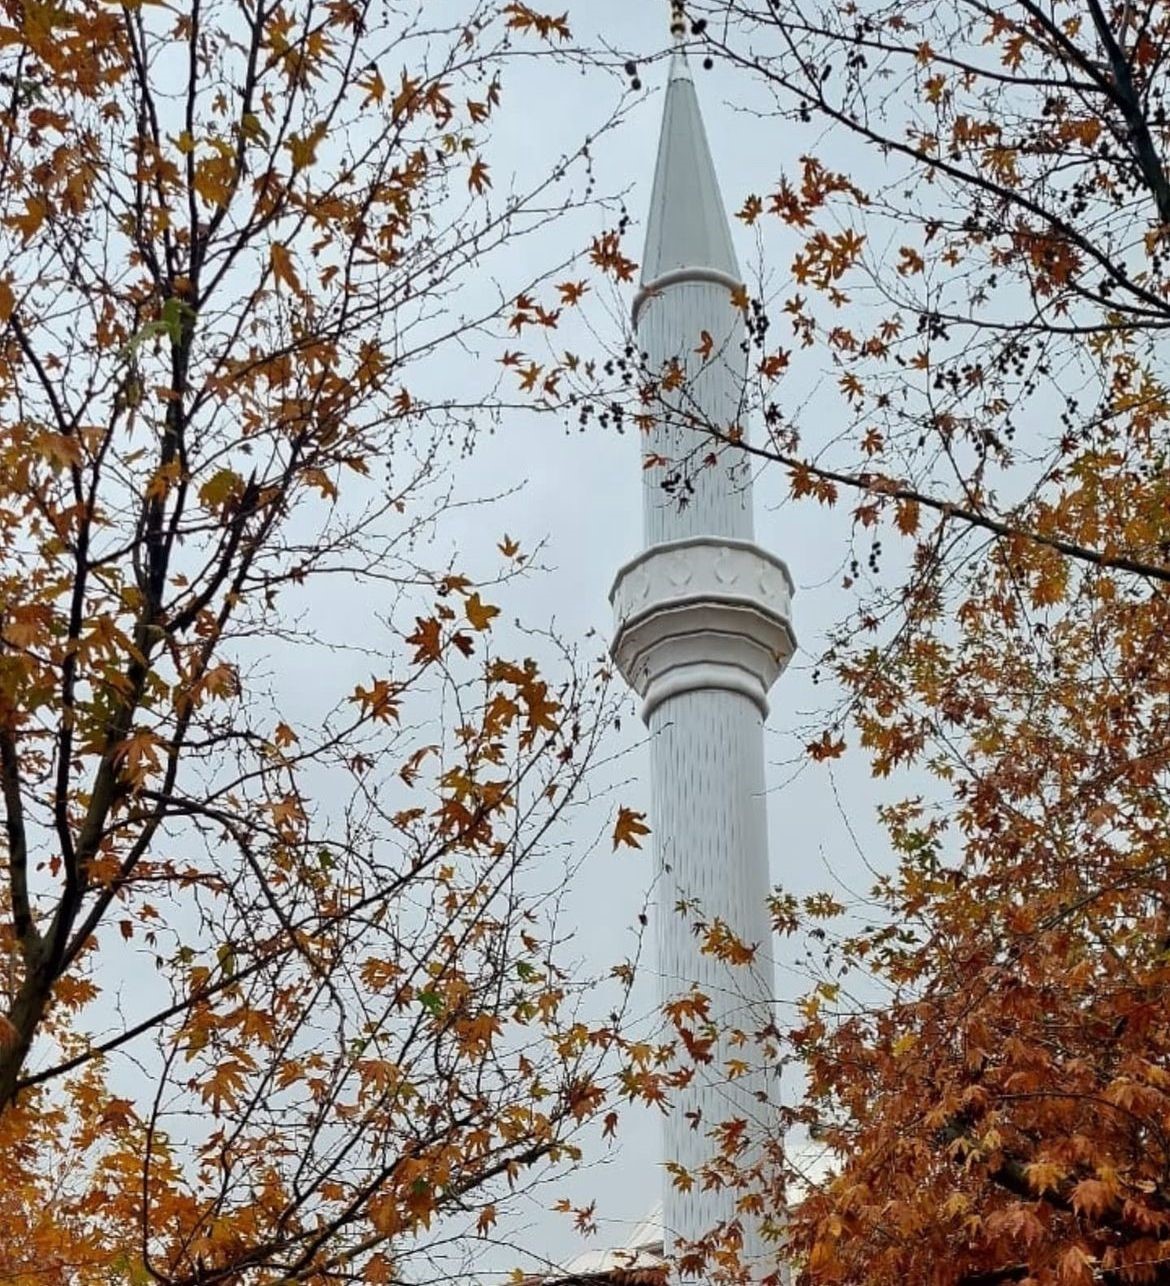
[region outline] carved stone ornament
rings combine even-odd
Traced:
[[[785,563],[752,543],[728,538],[700,537],[658,544],[629,562],[619,571],[610,594],[617,626],[610,654],[628,683],[644,698],[643,719],[648,721],[653,709],[673,695],[698,689],[720,689],[738,692],[751,698],[766,717],[768,691],[789,662],[796,645],[790,621],[793,585]]]

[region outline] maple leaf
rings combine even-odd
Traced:
[[[482,159],[477,157],[470,168],[468,178],[468,187],[477,194],[483,193],[492,184],[488,172],[488,167]]]
[[[903,535],[912,536],[917,532],[920,521],[920,506],[918,501],[911,499],[898,499],[896,507],[896,527]]]
[[[416,647],[417,650],[413,659],[416,664],[425,664],[439,659],[441,655],[441,625],[435,617],[423,618],[416,618],[416,628],[413,634],[407,636],[406,642]]]
[[[466,616],[473,628],[479,631],[484,631],[490,629],[490,624],[493,618],[499,615],[499,608],[482,602],[478,593],[478,591],[468,596],[464,604]]]
[[[505,558],[514,559],[519,552],[520,546],[519,542],[513,541],[506,533],[502,541],[498,544],[498,548]]]
[[[274,277],[277,282],[287,284],[292,291],[298,295],[302,293],[302,288],[298,277],[288,248],[278,243],[273,243],[270,248],[270,258]]]
[[[645,823],[645,814],[623,806],[619,808],[613,831],[612,843],[615,850],[621,845],[641,849],[640,837],[650,833],[650,829]]]
[[[317,147],[325,137],[327,132],[325,124],[319,124],[303,137],[295,133],[290,135],[284,146],[289,152],[294,171],[299,171],[315,165],[317,160]]]
[[[611,274],[619,281],[631,281],[638,265],[622,254],[620,234],[615,231],[608,231],[592,240],[589,259],[604,272]]]
[[[27,244],[37,233],[49,212],[49,208],[45,200],[39,197],[30,197],[26,201],[24,214],[6,216],[4,220],[5,224],[15,228],[20,232],[23,242]]]
[[[807,744],[806,749],[811,758],[819,762],[840,758],[846,748],[846,743],[842,737],[836,736],[829,730],[825,730],[817,740]]]
[[[526,4],[513,1],[504,6],[504,12],[509,15],[507,26],[522,31],[533,30],[543,39],[551,41],[554,36],[562,41],[570,39],[570,30],[567,19],[567,13],[556,16],[540,13]]]
[[[568,306],[576,306],[589,288],[588,284],[582,281],[574,282],[570,281],[559,284],[557,288],[560,294],[562,302]]]
[[[760,197],[755,195],[749,195],[736,217],[750,226],[756,222],[763,210],[763,203]]]
[[[781,349],[761,360],[758,370],[766,379],[775,379],[788,367],[791,355],[788,351]]]
[[[209,509],[218,512],[227,502],[241,494],[244,486],[244,480],[238,473],[229,468],[221,468],[200,486],[198,495],[201,503]]]
[[[165,744],[156,732],[148,728],[138,728],[119,746],[114,759],[121,767],[122,779],[137,790],[143,786],[148,775],[162,770],[161,752]]]
[[[357,684],[352,699],[359,704],[364,714],[377,721],[388,722],[399,718],[399,688],[388,680],[375,678],[369,690]]]
[[[369,69],[367,79],[363,81],[358,81],[358,87],[364,90],[366,95],[362,103],[363,108],[371,103],[382,104],[386,91],[386,85],[379,69],[375,66]]]

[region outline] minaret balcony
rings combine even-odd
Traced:
[[[792,581],[784,562],[751,542],[719,537],[695,537],[655,545],[626,564],[617,574],[610,596],[617,626],[610,653],[625,679],[643,698],[642,718],[648,722],[652,713],[663,701],[684,692],[706,689],[734,691],[750,698],[767,717],[767,692],[786,667],[796,647],[791,622]]]

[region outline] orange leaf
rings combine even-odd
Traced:
[[[465,607],[467,617],[474,629],[482,631],[489,629],[491,620],[499,614],[499,608],[482,602],[477,592],[470,595],[466,600]]]
[[[441,628],[439,622],[436,618],[416,618],[416,631],[405,639],[407,643],[415,646],[417,650],[413,659],[416,664],[424,664],[439,658],[441,654]]]

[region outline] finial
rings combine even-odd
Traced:
[[[673,40],[673,52],[668,80],[672,82],[676,80],[691,80],[691,75],[686,55],[687,24],[684,7],[684,0],[671,0],[671,22],[670,29]]]
[[[670,31],[676,45],[680,45],[684,42],[686,34],[686,21],[683,0],[671,0],[671,18]]]

